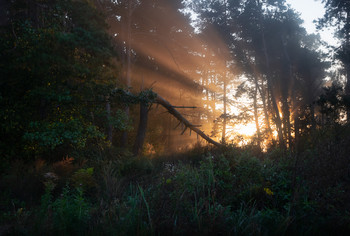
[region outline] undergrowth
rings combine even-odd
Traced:
[[[298,153],[285,152],[275,149],[257,156],[248,148],[229,147],[222,149],[203,149],[181,154],[182,158],[171,156],[156,157],[152,159],[122,155],[117,158],[105,157],[96,158],[82,163],[72,160],[59,164],[40,163],[24,169],[29,164],[16,162],[2,175],[1,188],[1,229],[3,234],[32,235],[42,234],[51,235],[215,235],[328,235],[333,234],[344,235],[350,232],[349,177],[343,166],[350,162],[346,154],[336,161],[336,167],[330,165],[335,162],[324,153],[323,147],[319,147],[305,150]],[[38,186],[32,189],[25,188],[26,193],[17,190],[16,184],[23,185]]]

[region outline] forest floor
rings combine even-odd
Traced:
[[[263,154],[252,146],[240,147],[229,146],[222,148],[198,147],[184,153],[151,157],[134,157],[126,152],[118,149],[111,150],[94,159],[80,160],[68,157],[60,161],[50,162],[39,159],[35,161],[26,161],[20,160],[2,164],[0,204],[0,235],[168,235],[347,235],[350,231],[350,171],[347,141],[336,144],[315,146],[297,153],[274,148]]]

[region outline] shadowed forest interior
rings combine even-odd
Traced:
[[[318,34],[311,34],[304,28],[302,15],[284,0],[0,0],[0,171],[0,235],[56,234],[61,235],[198,235],[347,235],[350,231],[350,6],[349,0],[315,0],[325,8],[324,16],[313,22],[319,31],[333,29],[336,45],[326,41]]]

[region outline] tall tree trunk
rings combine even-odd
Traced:
[[[133,153],[135,156],[139,154],[140,150],[142,150],[146,134],[148,118],[148,113],[149,109],[147,105],[148,104],[140,103],[140,117],[138,129],[137,134],[134,145],[133,149]]]
[[[285,149],[285,145],[283,136],[282,127],[282,123],[278,107],[276,98],[274,92],[271,73],[270,62],[269,56],[267,50],[267,46],[265,37],[264,26],[262,22],[262,16],[260,16],[259,21],[259,22],[261,29],[261,37],[263,45],[263,49],[265,59],[266,69],[267,84],[268,90],[270,94],[270,98],[272,105],[272,109],[274,113],[275,117],[275,122],[278,134],[279,144],[279,146],[283,149]],[[257,5],[258,5],[261,10],[262,6],[259,0],[257,0]]]
[[[126,53],[126,76],[125,81],[127,89],[127,92],[131,87],[131,23],[132,11],[131,6],[132,1],[128,1],[128,13],[126,21],[127,19],[126,36],[127,34],[126,41],[126,47],[125,45]],[[127,131],[123,131],[122,135],[121,144],[124,147],[128,146],[127,145],[128,137],[128,133]],[[128,105],[126,105],[124,111],[127,118],[129,118],[130,114],[130,109]]]
[[[223,114],[224,116],[223,115],[223,120],[222,137],[222,143],[225,144],[226,142],[226,130],[227,114],[227,106],[226,102],[227,104],[226,93],[226,78],[225,76],[223,83],[224,81],[223,87],[224,85],[223,92],[224,92],[223,99],[224,112]]]
[[[209,99],[209,86],[208,71],[205,71],[204,77],[205,79],[204,78],[205,84],[204,83],[205,91],[205,96],[206,102],[207,108],[206,106],[207,111],[209,111],[210,110],[209,107],[212,108],[211,101]],[[209,124],[213,120],[212,116],[212,113],[209,112],[207,112],[207,121]]]
[[[212,111],[214,119],[217,117],[216,102],[216,93],[213,89],[211,92],[211,97],[210,95],[211,99]],[[216,85],[217,83],[217,79],[216,81],[215,76],[211,76],[210,83],[210,84],[214,84]]]
[[[311,104],[310,106],[311,122],[312,128],[311,126],[312,131],[315,131],[316,129],[316,124],[315,113],[315,109],[314,104]]]
[[[258,139],[257,142],[259,149],[261,149],[261,136],[259,122],[258,108],[257,103],[257,99],[258,85],[257,78],[255,78],[255,87],[253,100],[254,112],[255,125],[256,125]]]
[[[290,112],[290,107],[288,101],[288,100],[285,96],[282,101],[283,106],[282,108],[283,118],[283,122],[284,136],[287,140],[286,141],[288,145],[288,147],[291,147],[292,143],[291,129]]]
[[[268,113],[268,108],[266,102],[268,102],[268,98],[266,96],[265,90],[262,85],[262,88],[260,88],[258,84],[256,85],[259,91],[259,93],[262,99],[263,107],[264,116],[266,128],[270,138],[273,140],[273,135],[270,123],[270,119]]]
[[[285,149],[285,145],[283,136],[282,127],[282,123],[277,103],[274,92],[274,89],[272,83],[272,79],[270,73],[270,63],[269,56],[267,52],[267,48],[266,44],[265,35],[263,31],[262,30],[262,34],[263,48],[265,57],[265,61],[267,69],[267,83],[268,89],[270,93],[270,98],[272,105],[273,110],[275,114],[275,121],[277,129],[278,134],[279,144],[282,149]]]
[[[175,149],[175,137],[173,136],[173,132],[172,127],[174,122],[172,121],[174,120],[172,116],[169,116],[167,129],[167,138],[168,136],[167,143],[167,149],[169,152],[173,152]]]
[[[345,65],[346,73],[346,79],[345,90],[345,94],[347,97],[349,103],[350,97],[350,54],[350,42],[347,47],[348,47],[348,56],[347,54],[348,59],[348,63],[349,64]],[[347,123],[350,124],[350,104],[346,104],[348,105],[346,110],[347,118]]]
[[[300,125],[300,121],[299,106],[300,106],[297,101],[297,97],[295,95],[295,91],[294,93],[295,88],[294,87],[294,82],[293,84],[291,96],[292,104],[292,110],[294,126],[294,140],[293,145],[295,150],[298,151],[299,149],[300,131],[299,133]],[[312,120],[314,120],[313,114],[311,114],[312,116]],[[310,109],[311,111],[311,106]],[[313,127],[313,122],[312,125]]]
[[[107,97],[106,106],[106,111],[107,127],[107,139],[110,143],[111,144],[112,144],[113,138],[113,128],[110,120],[111,118],[111,108],[109,99]]]
[[[275,121],[277,129],[278,134],[279,144],[282,149],[285,149],[285,145],[283,136],[282,127],[282,123],[276,99],[274,92],[274,88],[273,88],[271,72],[269,55],[268,55],[266,42],[264,28],[262,21],[261,17],[260,15],[259,22],[261,29],[261,37],[263,45],[263,50],[265,59],[266,69],[267,84],[268,90],[270,94],[270,98],[272,105],[273,111],[275,114]],[[257,3],[260,9],[262,9],[262,7],[260,1],[258,0]]]
[[[283,48],[283,51],[286,62],[286,65],[288,73],[288,79],[283,84],[284,87],[283,92],[284,99],[283,100],[284,116],[286,131],[286,137],[288,137],[288,143],[290,148],[293,142],[291,132],[291,127],[290,114],[291,108],[288,101],[289,94],[292,94],[291,95],[291,100],[293,101],[292,106],[295,110],[295,105],[296,105],[294,101],[295,98],[294,93],[294,82],[295,84],[293,73],[292,66],[289,54],[286,47],[286,43],[283,41],[282,34],[281,37],[281,44]],[[289,88],[291,92],[289,93]]]
[[[299,114],[297,110],[294,113],[294,136],[295,134],[294,143],[294,148],[297,153],[299,151],[299,147],[300,143],[299,144],[300,139],[299,126]]]
[[[347,17],[346,24],[347,28],[346,33],[346,41],[345,45],[346,55],[346,61],[345,65],[346,73],[345,95],[349,98],[348,103],[350,99],[350,12],[347,12]],[[347,116],[347,123],[350,124],[350,104],[346,104],[348,105],[346,112]]]
[[[273,108],[275,115],[275,121],[277,129],[278,136],[280,148],[285,149],[284,137],[283,136],[282,123],[281,118],[279,112],[278,106],[276,101],[273,89],[271,85],[270,86],[270,92],[271,100]]]
[[[346,76],[347,80],[345,86],[345,94],[350,100],[350,65],[346,65],[345,68],[346,66]],[[350,124],[350,107],[347,107],[346,111],[347,117],[347,123]],[[348,104],[346,105],[350,105],[350,104]]]

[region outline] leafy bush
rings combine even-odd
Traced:
[[[92,207],[85,197],[81,188],[77,188],[73,191],[67,186],[63,189],[62,193],[58,198],[54,200],[52,194],[53,187],[54,187],[52,183],[47,183],[46,191],[42,198],[40,209],[40,216],[38,224],[38,230],[42,232],[54,232],[58,234],[76,234],[83,235],[87,230],[89,226],[88,222],[90,221]]]
[[[93,175],[94,172],[94,168],[90,167],[92,168],[88,168],[84,169],[85,168],[80,169],[73,174],[71,178],[72,179],[72,183],[76,188],[80,188],[85,190],[89,190],[97,186],[94,178]]]

